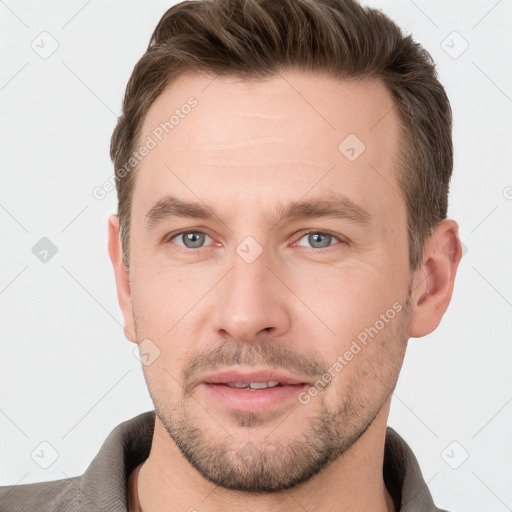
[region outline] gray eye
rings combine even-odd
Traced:
[[[186,248],[193,249],[202,247],[205,242],[207,236],[209,238],[205,233],[197,232],[187,232],[176,235],[174,238],[175,240],[183,242],[176,245],[180,245]]]
[[[336,240],[336,237],[327,233],[319,232],[311,232],[313,233],[308,233],[303,236],[300,240],[301,240],[307,237],[307,241],[310,246],[315,249],[320,248],[324,248],[332,245],[333,240]]]

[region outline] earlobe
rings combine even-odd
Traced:
[[[409,337],[423,337],[435,330],[439,324],[451,300],[456,273],[462,254],[462,249],[458,234],[458,225],[454,220],[446,219],[438,224],[434,234],[426,241],[423,256],[423,265],[415,273],[413,284],[411,322],[409,328]]]
[[[115,277],[118,300],[120,307],[122,311],[125,323],[124,329],[125,337],[130,341],[137,343],[135,332],[131,294],[131,289],[129,279],[129,275],[123,260],[121,242],[119,234],[119,219],[117,215],[113,214],[108,218],[108,251],[113,267]]]

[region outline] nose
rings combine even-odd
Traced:
[[[268,265],[272,263],[264,250],[257,259],[249,263],[235,253],[233,257],[231,270],[222,282],[222,286],[217,290],[214,319],[215,330],[220,337],[231,337],[237,340],[244,341],[256,340],[260,337],[276,337],[284,335],[290,328],[290,312],[288,308],[287,297],[288,290],[276,276],[280,271],[274,267],[271,271]]]

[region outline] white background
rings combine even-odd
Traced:
[[[138,361],[133,354],[134,345],[124,339],[113,274],[107,252],[107,216],[116,210],[115,191],[100,202],[92,196],[92,189],[109,178],[114,170],[108,156],[109,141],[131,70],[146,47],[155,25],[172,1],[63,1],[0,1],[0,32],[2,51],[0,74],[1,135],[0,208],[1,241],[0,266],[1,353],[0,358],[0,485],[52,480],[82,474],[111,430],[122,421],[153,408]],[[372,0],[369,4],[383,9],[431,52],[454,109],[455,166],[451,189],[449,216],[458,221],[462,241],[467,249],[459,268],[452,302],[439,328],[426,338],[412,339],[395,395],[389,422],[413,448],[437,505],[454,511],[477,512],[512,511],[512,334],[512,175],[509,168],[512,161],[512,80],[510,63],[512,7],[511,1]],[[57,450],[59,456],[48,469],[39,468],[30,455],[45,440]],[[46,30],[58,43],[57,51],[44,60],[30,46]],[[31,248],[45,235],[58,247],[58,253],[45,264],[35,257]]]

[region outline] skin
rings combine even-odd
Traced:
[[[139,164],[133,196],[129,274],[122,261],[118,216],[109,217],[109,252],[115,273],[118,297],[125,321],[125,336],[135,344],[147,339],[160,350],[158,358],[142,368],[157,415],[150,456],[140,471],[138,491],[143,512],[162,510],[202,510],[293,511],[300,506],[312,511],[389,511],[395,509],[382,479],[383,450],[390,400],[403,362],[408,338],[426,336],[437,327],[450,301],[461,252],[457,223],[449,218],[441,222],[426,244],[421,268],[412,273],[409,266],[405,205],[394,173],[400,137],[398,118],[388,91],[380,81],[350,82],[290,70],[262,82],[194,74],[181,75],[151,106],[143,126],[141,140],[193,95],[199,103]],[[280,369],[311,384],[317,379],[306,369],[327,369],[350,348],[357,335],[377,322],[395,303],[402,307],[308,404],[288,399],[264,411],[237,411],[213,398],[199,381],[208,371],[234,366],[242,372],[263,368]],[[330,217],[276,222],[276,204],[327,198],[335,191],[345,195],[372,215],[368,225]],[[217,216],[211,220],[172,217],[149,229],[145,213],[166,194],[213,208]],[[366,146],[358,158],[350,162],[337,148],[348,134],[355,134]],[[263,251],[249,264],[235,250],[250,235]],[[202,248],[187,248],[184,238],[175,235],[183,229],[199,234]],[[307,236],[307,231],[334,235],[323,247]],[[241,493],[244,482],[255,482],[261,487]]]

